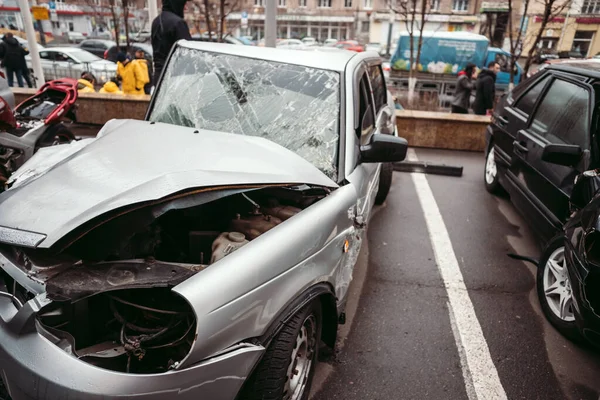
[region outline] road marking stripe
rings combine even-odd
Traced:
[[[466,366],[461,362],[462,369],[467,368],[463,375],[468,395],[470,384],[474,389],[476,398],[480,400],[506,400],[507,397],[494,364],[470,298],[443,219],[425,175],[420,173],[410,173],[412,178],[425,218],[437,265],[444,283],[448,296],[449,311],[454,317],[455,329],[453,331],[459,352],[464,351]],[[407,158],[412,161],[418,161],[415,152],[410,150]]]

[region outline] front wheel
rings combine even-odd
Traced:
[[[383,204],[386,199],[389,192],[392,184],[393,174],[394,169],[392,163],[383,163],[381,166],[381,170],[380,174],[378,191],[375,200],[375,204],[379,205]]]
[[[75,136],[73,134],[66,126],[61,123],[54,125],[49,127],[39,140],[37,146],[38,148],[70,143],[75,140]]]
[[[573,294],[567,268],[564,254],[565,250],[564,243],[565,239],[562,235],[550,241],[543,254],[539,264],[537,272],[536,285],[538,296],[543,313],[551,324],[563,335],[571,340],[578,342],[583,339],[576,325],[573,307]]]
[[[484,175],[484,180],[485,186],[487,191],[493,194],[497,194],[501,193],[502,188],[499,182],[498,172],[494,147],[492,143],[486,155]]]
[[[321,306],[318,301],[313,301],[295,314],[285,325],[270,344],[263,358],[244,389],[244,393],[240,398],[250,400],[304,400],[308,398],[317,360],[322,326],[322,317]]]

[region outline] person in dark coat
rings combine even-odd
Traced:
[[[474,113],[478,115],[483,115],[490,114],[493,110],[495,98],[495,86],[496,76],[500,69],[500,65],[496,62],[493,61],[488,64],[488,69],[483,69],[479,75],[475,86],[476,94],[473,106]]]
[[[2,61],[2,65],[6,70],[8,83],[11,88],[14,84],[14,75],[16,75],[19,87],[24,87],[22,72],[23,67],[26,63],[25,57],[28,53],[14,37],[12,33],[9,32],[4,35],[0,44],[0,58]]]
[[[187,0],[163,0],[162,12],[153,20],[151,28],[151,39],[153,50],[154,72],[154,77],[150,80],[156,85],[161,74],[167,58],[171,49],[175,42],[181,39],[185,39],[190,40],[191,38],[188,25],[183,18],[185,4]]]
[[[469,63],[465,68],[463,73],[459,74],[459,76],[454,96],[451,103],[452,113],[467,114],[469,113],[471,93],[475,86],[475,82],[472,80],[477,78],[475,64]]]

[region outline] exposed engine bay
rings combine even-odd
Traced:
[[[50,340],[79,359],[102,368],[129,373],[159,373],[176,368],[189,352],[195,339],[196,323],[194,312],[189,304],[170,289],[206,268],[219,268],[211,266],[326,196],[329,190],[304,186],[255,189],[230,189],[179,196],[170,201],[125,212],[90,229],[58,251],[13,249],[10,257],[28,270],[29,275],[45,283],[46,296],[53,302],[38,312],[39,326]],[[28,294],[20,291],[8,275],[3,273],[7,292],[12,287],[16,300],[22,303],[28,300]]]

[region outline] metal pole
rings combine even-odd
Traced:
[[[387,40],[386,57],[390,58],[391,56],[391,52],[392,36],[393,26],[395,22],[395,13],[394,11],[390,9],[390,14],[389,27]]]
[[[18,0],[18,2],[23,21],[28,43],[35,79],[36,85],[39,89],[45,82],[43,71],[41,65],[36,38],[35,31],[33,25],[29,4],[27,0]]]
[[[158,15],[157,0],[148,0],[148,5],[149,21],[150,27],[154,20]]]
[[[265,47],[276,47],[277,25],[276,19],[277,9],[276,4],[276,0],[266,0],[265,15]]]

